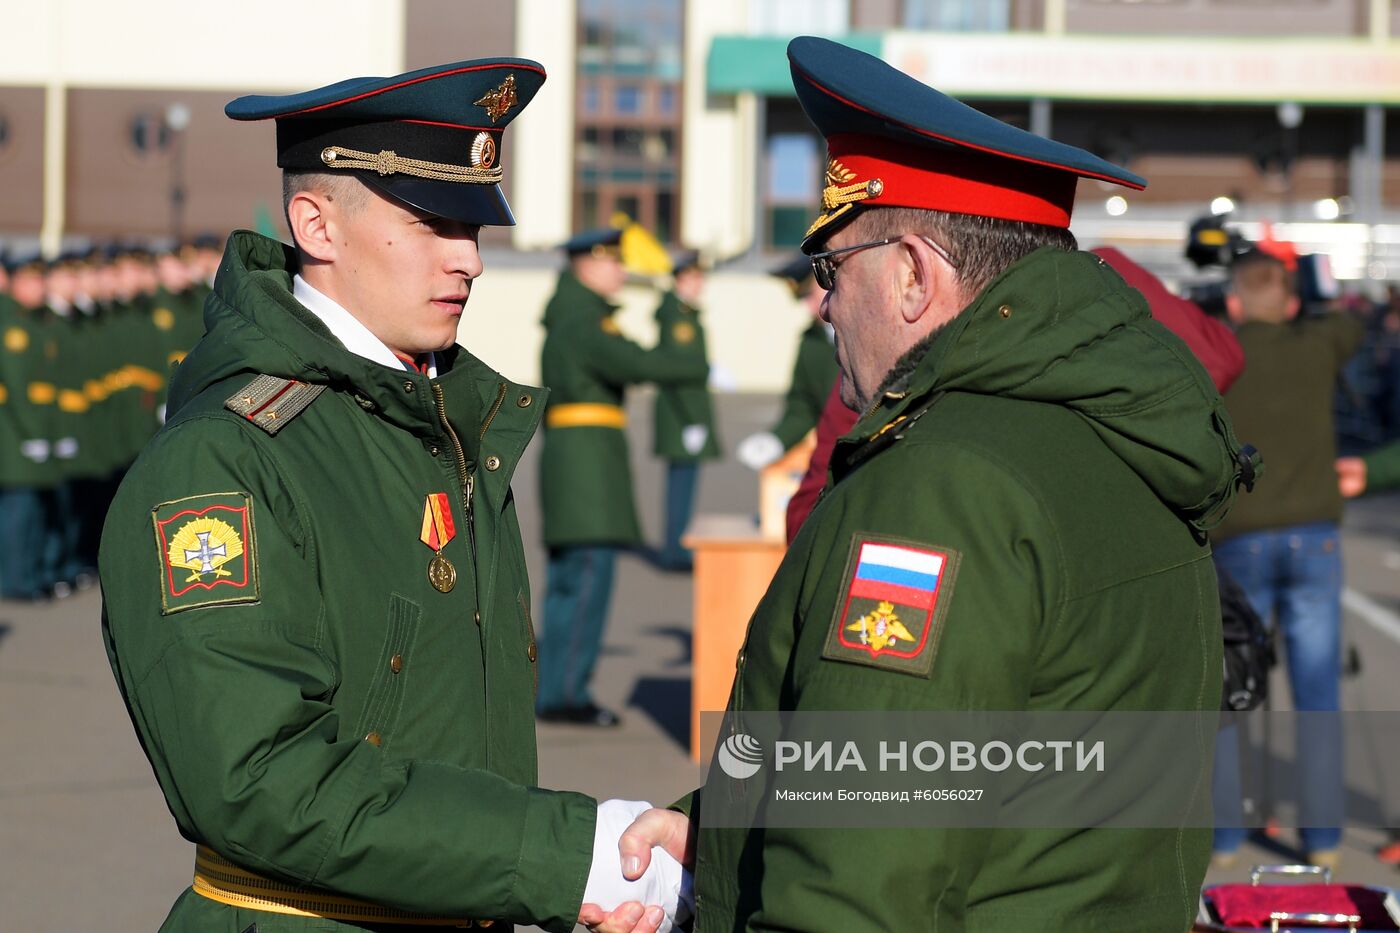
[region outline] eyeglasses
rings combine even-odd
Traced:
[[[882,246],[897,242],[902,239],[903,235],[813,254],[809,257],[817,284],[825,290],[830,291],[834,289],[837,271],[839,264],[833,261],[832,257],[839,255]],[[919,238],[926,242],[955,271],[959,265],[953,261],[945,249],[928,236],[919,234]]]

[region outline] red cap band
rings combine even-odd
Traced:
[[[1070,171],[1037,165],[1013,158],[989,158],[987,152],[910,146],[890,139],[856,134],[837,134],[828,138],[829,160],[840,163],[853,176],[852,182],[880,181],[879,192],[861,200],[861,207],[909,207],[1027,222],[1062,228],[1069,227],[1078,176]]]

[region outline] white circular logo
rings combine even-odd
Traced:
[[[733,734],[723,742],[718,751],[719,764],[724,773],[734,779],[742,780],[751,777],[763,766],[763,749],[760,743],[749,734]]]

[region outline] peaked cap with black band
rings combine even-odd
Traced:
[[[810,252],[863,209],[870,207],[910,207],[984,216],[1061,227],[1069,226],[1078,177],[1093,178],[1140,190],[1146,186],[1145,180],[1084,150],[1029,133],[980,112],[920,82],[871,55],[825,39],[800,36],[789,43],[788,52],[795,92],[809,119],[828,140],[828,166],[821,213],[804,236],[803,251]]]
[[[356,78],[301,93],[277,96],[255,95],[238,98],[227,105],[224,113],[234,120],[276,120],[279,168],[299,171],[350,172],[394,198],[433,214],[471,224],[514,225],[514,218],[498,183],[503,179],[502,132],[535,95],[547,77],[541,64],[526,59],[501,58],[455,62],[388,77]]]

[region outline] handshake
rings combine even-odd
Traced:
[[[691,873],[683,866],[690,863],[688,818],[677,812],[653,808],[648,802],[611,800],[598,804],[592,866],[588,877],[578,921],[596,933],[666,933],[691,918],[694,907]]]

